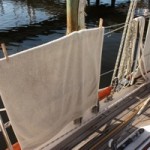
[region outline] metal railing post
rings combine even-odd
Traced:
[[[6,141],[6,142],[8,149],[9,150],[13,150],[13,148],[10,140],[7,132],[4,126],[4,125],[1,115],[0,116],[0,127]]]

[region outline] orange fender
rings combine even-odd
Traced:
[[[13,146],[13,150],[21,150],[21,148],[19,144],[20,143],[15,143]]]
[[[107,88],[100,89],[98,93],[98,97],[99,101],[100,101],[107,97],[111,94],[112,87],[105,87]]]
[[[21,148],[18,142],[12,145],[13,149],[14,150],[21,150]],[[7,148],[6,150],[8,150]]]

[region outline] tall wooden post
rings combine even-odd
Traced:
[[[115,4],[116,0],[111,0],[111,7],[114,8],[115,6]]]
[[[148,7],[150,10],[150,1],[148,0]]]
[[[100,0],[96,0],[96,6],[99,6],[100,2]]]
[[[84,29],[85,27],[85,9],[87,2],[86,0],[79,0],[79,4],[78,13],[78,30]]]
[[[67,34],[71,33],[71,32],[79,30],[78,29],[78,14],[79,0],[66,0],[67,4],[66,2],[67,6]]]

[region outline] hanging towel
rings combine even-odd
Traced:
[[[134,48],[132,54],[133,57],[134,58],[135,55],[135,60],[134,59],[131,60],[134,60],[134,61],[132,61],[133,67],[131,81],[130,85],[131,83],[131,86],[134,82],[135,78],[136,78],[142,75],[142,76],[145,80],[147,78],[146,75],[148,75],[144,73],[145,71],[145,66],[143,57],[144,53],[144,48],[143,39],[144,35],[145,23],[145,18],[143,17],[138,17],[134,19],[138,24],[137,29],[136,35],[136,39],[135,39],[137,43],[136,43],[134,44]],[[138,35],[137,33],[139,33],[139,37]],[[137,44],[137,47],[136,45]]]
[[[148,26],[146,38],[144,48],[144,60],[146,61],[144,61],[147,73],[148,72],[150,71],[150,19],[149,21],[149,25]]]
[[[98,92],[101,61],[101,54],[103,42],[104,28],[97,28],[95,29],[87,29],[76,32],[56,40],[31,49],[9,56],[9,63],[4,59],[0,59],[0,92],[9,117],[14,130],[21,146],[23,150],[32,150],[49,140],[71,121],[82,116],[85,111],[96,104]]]
[[[138,77],[142,75],[143,79],[148,80],[149,78],[148,73],[150,70],[150,41],[149,43],[150,37],[150,19],[148,24],[146,36],[144,44],[143,43],[143,33],[142,36],[140,36],[139,42],[140,42],[138,46],[138,47],[140,50],[137,56],[138,56],[137,58],[139,66],[138,68],[140,68],[135,72],[138,72],[134,75],[137,75],[134,77]],[[141,35],[141,30],[144,34],[145,25],[144,27],[143,22],[141,19],[139,26],[140,31],[140,35]]]

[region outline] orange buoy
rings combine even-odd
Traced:
[[[21,150],[21,148],[18,142],[12,145],[13,149],[14,150]],[[6,150],[8,150],[7,148]]]
[[[98,93],[98,98],[100,101],[107,97],[111,94],[112,87],[105,87],[107,88],[100,89]]]

